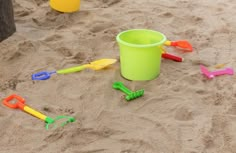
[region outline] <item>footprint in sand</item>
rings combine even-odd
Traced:
[[[190,110],[186,107],[180,107],[182,108],[178,108],[175,113],[175,119],[181,121],[186,121],[193,120],[193,114],[191,110]]]
[[[63,39],[63,36],[58,34],[55,34],[51,35],[45,38],[44,41],[47,42],[53,42],[58,41]]]
[[[105,5],[110,6],[118,3],[122,1],[120,0],[99,0],[99,2]]]
[[[75,80],[73,79],[70,80],[69,79],[67,83],[64,82],[60,82],[59,81],[58,86],[57,90],[58,94],[64,98],[65,98],[77,101],[77,100],[81,98],[81,96],[85,93],[81,92],[82,87],[83,88],[85,88],[85,83],[81,83],[81,81],[79,80],[77,80],[77,83],[74,83]]]
[[[15,8],[15,13],[16,21],[19,21],[18,17],[24,17],[30,15],[32,12],[33,14],[33,11],[29,9],[18,9],[20,10],[16,9]]]
[[[152,21],[154,22],[158,22],[160,20],[161,20],[163,24],[160,25],[170,24],[174,23],[175,26],[177,24],[175,23],[174,22],[174,21],[176,17],[175,18],[174,14],[167,10],[168,11],[164,10],[160,9],[162,8],[157,8],[153,9],[153,11],[156,15],[158,19],[159,20],[157,21]],[[142,21],[147,21],[147,19],[146,15],[145,17],[144,15],[144,20]],[[149,21],[147,22],[151,22],[148,24],[152,24],[151,21]],[[138,13],[142,15],[144,13],[140,12],[142,13]]]
[[[91,27],[90,30],[92,33],[97,33],[108,29],[109,28],[114,27],[114,24],[111,22],[104,22],[106,21],[98,22],[100,21],[96,22],[94,25],[94,23],[90,26],[88,27]]]
[[[187,83],[191,86],[197,85],[202,82],[201,81],[199,78],[199,75],[193,74],[194,75],[190,75],[192,74],[188,75],[184,77],[183,76],[183,81],[184,79],[185,83]]]
[[[36,49],[33,42],[28,40],[21,42],[18,44],[18,51],[27,56],[30,54],[28,53],[32,53],[36,51]]]
[[[236,103],[233,103],[231,107],[229,108],[228,113],[228,114],[235,115],[236,115]]]
[[[71,57],[72,55],[71,49],[70,49],[66,47],[58,47],[60,48],[56,48],[55,51],[65,57]]]
[[[219,50],[218,53],[219,54],[217,58],[218,58],[218,61],[223,61],[232,59],[233,49],[232,51],[231,43],[228,41],[232,40],[231,31],[230,26],[223,26],[219,28],[213,30],[210,35],[211,35],[211,43],[213,44],[213,48],[216,50]],[[219,42],[220,39],[220,44]]]
[[[18,83],[25,82],[23,80],[19,80],[15,78],[8,80],[4,83],[2,84],[0,84],[0,91],[3,91],[8,89],[15,90],[16,90],[16,87]]]
[[[40,17],[42,16],[37,16],[34,18],[32,18],[32,21],[38,26],[46,28],[48,27],[52,27],[66,25],[66,22],[67,24],[69,20],[69,16],[68,14],[64,14],[56,11],[51,10],[49,11],[44,15],[46,16]]]
[[[192,23],[193,25],[197,25],[202,23],[204,21],[202,17],[194,16],[190,16],[189,18],[190,22],[187,23]]]
[[[22,52],[21,54],[20,52],[16,50],[11,50],[13,51],[9,51],[5,56],[4,54],[2,58],[4,62],[5,61],[14,61],[14,59],[20,58],[22,56]]]
[[[85,63],[89,63],[89,60],[90,54],[85,52],[77,52],[79,53],[75,53],[72,58],[75,62],[77,64]]]
[[[171,12],[166,12],[164,13],[158,16],[161,16],[166,18],[170,18],[174,16]]]
[[[49,106],[43,106],[42,109],[44,112],[53,113],[55,113],[55,109]]]
[[[48,2],[48,0],[33,0],[37,5],[38,6],[42,5],[43,4]]]
[[[193,29],[188,29],[183,32],[183,37],[186,38],[190,38],[191,39],[192,38],[196,38],[197,36],[197,32],[195,28],[194,29],[192,28]]]
[[[74,112],[73,108],[59,108],[58,110],[61,114],[70,115],[74,113],[75,111]]]
[[[124,150],[119,153],[138,153],[135,151],[133,151],[129,149],[128,150]]]
[[[5,117],[7,113],[5,111],[1,110],[0,114],[0,118]]]
[[[221,146],[221,144],[228,144],[224,146],[224,150],[230,149],[231,150],[230,148],[234,147],[235,149],[235,146],[231,146],[232,139],[233,137],[232,133],[236,133],[233,131],[231,131],[231,129],[235,130],[232,127],[232,123],[230,123],[228,119],[223,115],[218,114],[214,114],[211,119],[210,122],[211,125],[209,129],[208,128],[209,132],[203,136],[202,140],[205,147],[206,152],[207,151],[216,147],[217,146]],[[230,133],[232,134],[229,134]]]
[[[220,2],[216,4],[218,5],[218,6],[226,8],[229,6],[227,3],[223,2]]]
[[[203,136],[202,140],[205,147],[205,148],[209,148],[214,146],[214,139],[212,135],[208,134],[204,136]]]
[[[8,61],[14,61],[12,60],[17,59],[21,57],[22,56],[29,56],[29,54],[35,52],[36,50],[32,41],[23,41],[21,42],[17,45],[17,49],[12,50],[6,53],[4,54],[6,55],[2,55],[3,59],[3,60]]]
[[[33,5],[32,6],[31,2],[21,3],[22,2],[13,1],[14,13],[16,23],[17,22],[25,23],[24,17],[32,14],[35,9]]]

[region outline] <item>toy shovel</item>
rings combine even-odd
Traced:
[[[162,58],[168,59],[178,62],[183,62],[184,60],[185,59],[179,56],[168,53],[165,51],[164,47],[161,47],[162,51]]]
[[[184,58],[178,56],[168,53],[164,52],[163,54],[162,52],[162,58],[169,59],[170,59],[177,62],[183,62],[184,60]]]
[[[184,40],[180,40],[176,41],[166,41],[164,44],[164,45],[169,46],[173,46],[180,49],[184,51],[191,52],[192,52],[193,49],[191,44],[188,41]],[[169,59],[173,60],[177,62],[182,62],[184,59],[181,57],[171,54],[167,53],[163,47],[162,48],[163,52],[162,54],[162,58]]]
[[[65,121],[61,123],[60,126],[63,126],[67,124],[75,121],[75,118],[67,116],[58,116],[54,119],[47,116],[33,109],[26,105],[25,104],[25,99],[17,95],[13,94],[3,100],[3,104],[8,107],[10,108],[17,109],[21,109],[21,110],[26,112],[46,122],[46,127],[44,128],[49,129],[53,123],[55,129],[56,125],[55,123],[60,120],[61,120]],[[14,103],[11,101],[15,101]]]
[[[46,71],[39,72],[32,75],[32,80],[46,80],[50,78],[52,74],[66,74],[71,73],[78,72],[87,68],[90,69],[95,70],[99,70],[104,68],[110,65],[115,63],[118,60],[114,59],[101,59],[84,65],[68,68],[55,71],[48,72]]]
[[[233,75],[234,74],[234,70],[231,68],[227,68],[220,70],[218,70],[210,72],[205,66],[201,65],[200,64],[201,73],[204,74],[207,78],[211,79],[215,77],[216,76],[229,74],[227,75]]]
[[[180,49],[187,52],[192,52],[193,50],[192,46],[188,41],[184,40],[180,40],[176,41],[166,41],[165,44],[167,46],[172,46]]]

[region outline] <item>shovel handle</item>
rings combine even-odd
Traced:
[[[177,62],[183,62],[184,59],[181,57],[171,54],[167,53],[163,53],[162,56],[164,58],[173,60]]]
[[[226,74],[233,75],[234,73],[234,72],[232,68],[225,68],[227,69],[219,70],[211,72],[214,76],[222,75]]]
[[[56,73],[56,71],[49,72],[45,71],[41,71],[43,72],[39,72],[32,75],[32,80],[46,80],[50,78],[52,74]]]
[[[14,109],[18,109],[18,108],[22,110],[24,110],[25,103],[25,99],[15,94],[13,94],[7,97],[3,100],[3,104],[8,107]],[[13,102],[10,102],[14,100],[15,99],[16,100],[13,104]]]
[[[46,117],[47,119],[47,116],[31,108],[27,106],[25,106],[23,110],[28,113],[46,122],[47,122]]]
[[[62,70],[57,70],[57,73],[60,74],[66,74],[71,73],[78,72],[82,70],[84,70],[84,69],[89,67],[89,64],[84,65],[78,66],[77,66],[69,68],[61,69]]]
[[[126,87],[125,86],[122,82],[114,82],[113,84],[113,88],[119,90],[123,91],[124,93],[128,95],[132,93],[132,91],[131,91]]]
[[[3,104],[8,107],[14,109],[21,109],[21,110],[26,112],[34,116],[47,122],[51,120],[49,119],[48,118],[48,117],[37,111],[25,105],[25,99],[15,94],[13,94],[9,96],[3,100]],[[14,102],[13,104],[13,100],[15,100]]]

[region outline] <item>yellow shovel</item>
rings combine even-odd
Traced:
[[[104,68],[110,65],[115,63],[118,60],[114,59],[99,59],[101,60],[97,60],[92,62],[88,64],[83,65],[69,68],[59,70],[50,72],[44,71],[36,73],[32,75],[32,80],[46,80],[50,78],[52,74],[56,74],[54,73],[61,74],[66,74],[71,73],[78,72],[87,68],[94,70],[99,70]]]

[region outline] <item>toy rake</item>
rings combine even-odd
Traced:
[[[119,90],[123,91],[126,95],[125,98],[128,102],[129,101],[137,98],[143,96],[144,92],[144,91],[143,89],[135,91],[136,92],[133,92],[127,88],[126,88],[122,82],[117,82],[113,83],[113,88]]]
[[[54,123],[54,129],[56,126],[56,122],[63,119],[64,120],[66,120],[59,125],[64,126],[67,124],[75,121],[75,118],[67,116],[58,116],[54,119],[47,116],[33,109],[26,105],[25,104],[25,99],[17,95],[13,94],[3,100],[3,104],[10,108],[17,109],[21,109],[21,110],[26,112],[46,122],[46,126],[44,127],[48,130]]]

